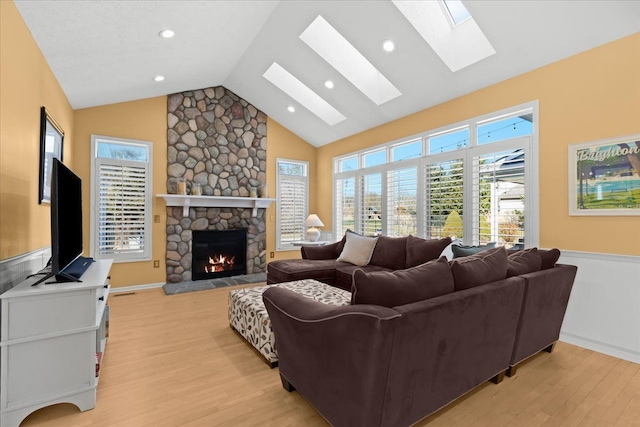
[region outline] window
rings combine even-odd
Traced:
[[[338,179],[336,182],[336,235],[341,236],[345,234],[347,230],[355,230],[355,177],[348,177],[346,178]]]
[[[387,235],[393,237],[398,236],[417,235],[417,208],[418,204],[417,199],[417,177],[418,167],[409,167],[400,169],[392,170],[387,173]]]
[[[306,239],[305,219],[308,215],[308,162],[282,159],[276,159],[277,171],[277,207],[278,211],[276,224],[277,244],[277,250],[294,250],[292,242]]]
[[[426,237],[433,238],[451,237],[453,239],[463,239],[464,235],[463,228],[463,218],[464,212],[463,193],[464,189],[463,180],[463,158],[455,158],[451,160],[436,161],[428,164],[424,168],[426,200]]]
[[[348,229],[369,235],[405,236],[411,234],[428,238],[452,237],[466,244],[481,244],[492,242],[509,247],[538,246],[537,136],[536,131],[537,103],[534,102],[462,122],[378,147],[336,158],[334,181],[335,233],[338,238]],[[389,153],[387,162],[382,162],[382,153]],[[353,167],[347,170],[343,167],[346,161]]]
[[[152,146],[150,142],[130,140],[92,135],[91,141],[93,157],[92,166],[91,208],[91,256],[97,259],[111,258],[117,262],[151,260],[151,232]]]

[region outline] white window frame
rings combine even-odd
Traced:
[[[281,218],[280,214],[281,192],[281,177],[279,165],[281,163],[297,164],[303,166],[304,172],[304,176],[299,177],[304,183],[305,192],[304,203],[304,218],[306,219],[309,214],[309,162],[307,161],[282,158],[276,158],[276,188],[277,192],[276,233],[276,251],[290,251],[299,249],[289,242],[281,242]],[[298,177],[291,175],[286,175],[287,178],[292,179],[298,179]]]
[[[152,259],[152,219],[153,215],[152,208],[153,166],[153,143],[148,141],[137,140],[98,135],[91,135],[91,168],[90,231],[90,256],[96,259],[113,259],[115,263],[122,263],[148,261]],[[108,256],[102,255],[98,253],[98,214],[99,204],[97,199],[99,192],[98,188],[99,182],[99,173],[98,162],[105,160],[97,158],[98,142],[105,142],[126,145],[146,146],[148,156],[146,164],[145,189],[145,217],[144,221],[145,237],[144,249],[142,253],[134,254],[121,253]],[[116,159],[109,159],[115,164],[123,165],[127,163],[132,163],[139,164],[143,162],[134,162]]]
[[[337,203],[336,180],[354,176],[357,184],[362,176],[381,168],[385,173],[420,162],[418,176],[422,175],[427,163],[433,163],[452,158],[463,158],[463,170],[470,170],[474,156],[517,147],[525,147],[525,237],[525,247],[539,246],[539,151],[538,147],[539,123],[538,101],[536,100],[493,112],[438,128],[354,152],[347,153],[333,158],[333,210],[332,208],[334,229],[338,229],[336,213]],[[486,123],[506,117],[526,113],[532,113],[533,121],[532,134],[487,144],[477,145],[477,127]],[[469,127],[469,142],[467,147],[436,154],[428,154],[429,138],[464,128]],[[415,158],[392,163],[390,156],[393,147],[421,138],[423,145],[423,154],[419,159]],[[417,195],[418,213],[417,234],[422,237],[426,237],[426,210],[424,182],[419,178],[417,184],[418,197]],[[385,148],[387,152],[387,164],[367,168],[363,168],[363,155]],[[470,207],[473,196],[471,191],[472,177],[470,173],[465,173],[464,182],[464,205]],[[339,173],[339,162],[354,156],[358,157],[358,169]],[[464,244],[473,244],[472,221],[464,221]],[[388,212],[384,211],[382,235],[387,235]],[[358,221],[360,217],[359,206],[356,204],[355,215],[356,221],[355,230],[361,229]],[[388,196],[386,188],[383,183],[383,206],[387,205]],[[356,185],[355,201],[360,201],[359,186]],[[334,236],[338,240],[341,236]],[[465,211],[470,209],[465,207]]]

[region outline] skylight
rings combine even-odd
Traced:
[[[300,36],[302,40],[357,88],[378,106],[401,95],[400,91],[345,38],[321,16],[318,16],[305,30]]]
[[[264,77],[296,101],[330,125],[334,125],[345,120],[346,117],[294,76],[274,61],[263,75]]]
[[[461,0],[442,0],[445,6],[454,25],[458,25],[467,20],[471,18],[471,15],[463,4]]]
[[[392,0],[393,3],[448,67],[451,71],[455,72],[497,53],[476,22],[470,15],[467,19],[452,27],[453,13],[449,15],[447,8],[435,1],[418,1]],[[453,0],[447,0],[446,4],[453,4]],[[461,7],[465,7],[458,1]]]

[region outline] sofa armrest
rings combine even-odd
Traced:
[[[369,305],[335,306],[322,303],[283,288],[273,287],[265,291],[263,298],[274,331],[279,361],[280,374],[324,416],[332,425],[372,426],[380,424],[388,368],[391,355],[394,330],[394,320],[401,315],[391,308]]]
[[[557,341],[567,307],[571,291],[578,267],[571,265],[556,264],[554,268],[539,271],[518,276],[525,279],[525,294],[511,364],[513,366]]]
[[[318,259],[336,259],[339,255],[338,249],[342,242],[343,241],[339,241],[334,243],[321,246],[305,246],[301,247],[301,254],[303,259],[317,260]]]

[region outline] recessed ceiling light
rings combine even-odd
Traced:
[[[329,89],[333,89],[334,87],[334,83],[330,80],[326,80],[324,83],[325,87]]]
[[[295,107],[291,106],[288,106],[287,109],[289,112],[294,113],[295,111]]]
[[[166,38],[170,38],[174,37],[175,33],[173,30],[167,29],[163,29],[159,34],[160,37]]]
[[[387,52],[391,52],[395,50],[395,43],[391,40],[385,40],[382,45],[383,49]]]
[[[154,81],[159,82],[163,81],[165,78],[164,76],[158,75],[154,77]]]

